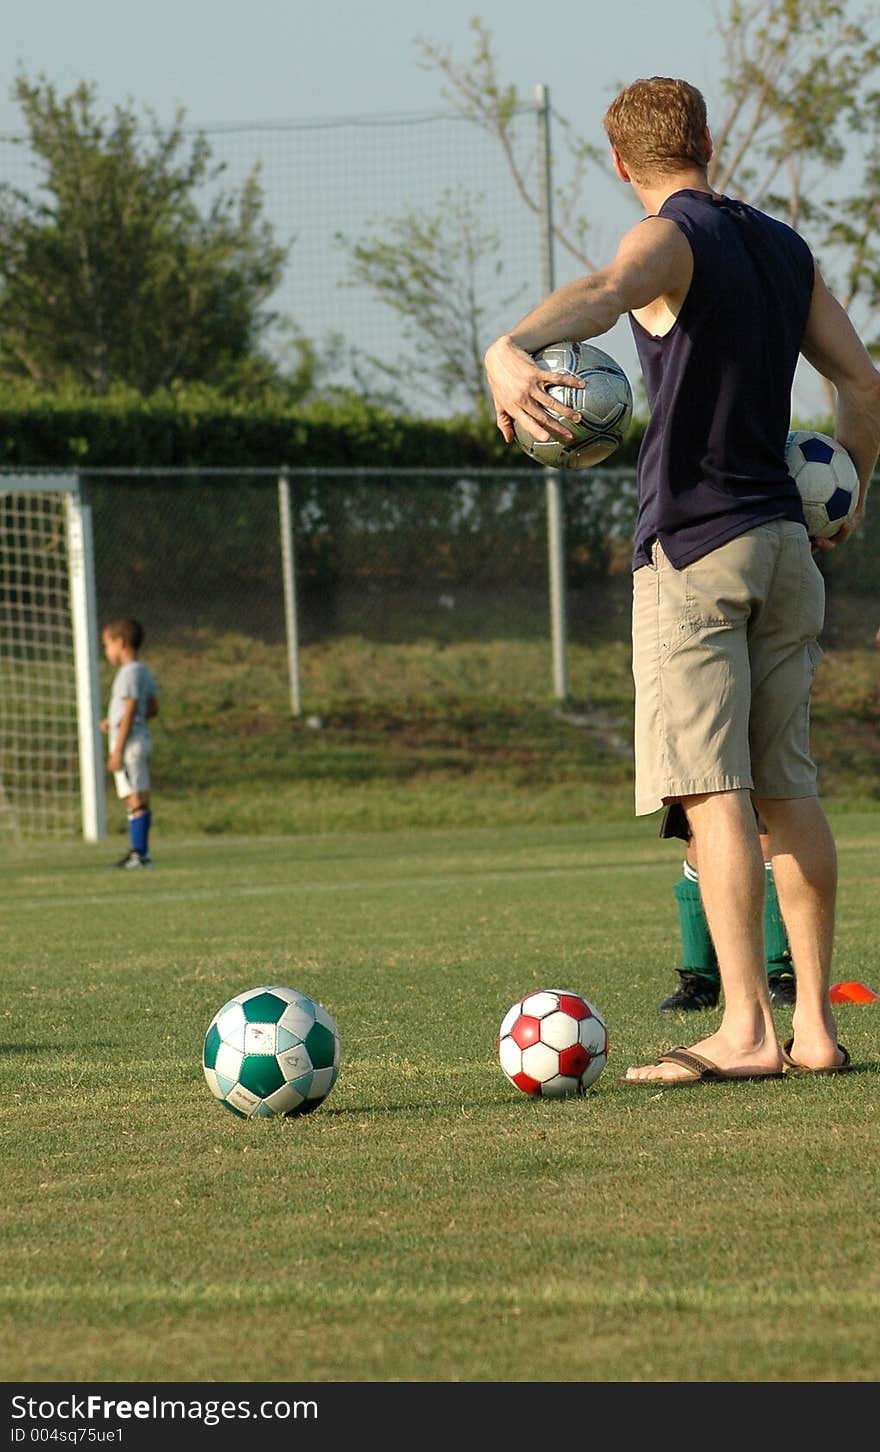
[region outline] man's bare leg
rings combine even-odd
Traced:
[[[717,957],[724,996],[723,1020],[715,1033],[689,1047],[727,1074],[745,1076],[779,1073],[783,1057],[776,1034],[768,992],[763,940],[763,914],[765,872],[754,810],[749,790],[737,790],[681,798],[692,829],[700,865],[700,890]],[[628,1069],[626,1079],[684,1083],[695,1076],[680,1065],[663,1063]]]
[[[777,800],[761,799],[760,810],[770,829],[774,872],[782,915],[787,929],[797,981],[797,997],[792,1020],[794,1039],[791,1056],[806,1068],[827,1068],[840,1064],[844,1057],[838,1047],[836,1028],[829,997],[834,933],[837,883],[837,856],[835,842],[823,809],[817,798]]]

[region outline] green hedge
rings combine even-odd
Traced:
[[[101,398],[65,394],[46,396],[24,388],[0,390],[0,467],[21,468],[300,467],[394,466],[398,467],[493,466],[536,468],[516,447],[506,445],[495,427],[469,417],[426,421],[398,416],[356,401],[289,406],[269,399],[259,404],[236,404],[203,387],[147,398],[122,390]],[[635,462],[642,429],[634,424],[630,438],[614,463]]]

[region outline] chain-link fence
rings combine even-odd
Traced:
[[[567,640],[590,643],[591,602],[612,576],[628,574],[636,510],[635,469],[603,466],[555,475],[558,522],[543,469],[279,469],[84,471],[79,475],[93,508],[98,615],[139,614],[150,621],[151,638],[173,640],[189,629],[238,632],[272,644],[290,635],[290,608],[301,647],[344,634],[391,642],[429,635],[440,621],[447,638],[453,617],[464,636],[547,638],[548,656],[564,654]],[[880,517],[871,509],[865,522],[844,550],[817,557],[826,577],[830,597],[875,589]],[[285,544],[291,545],[289,578],[285,579]],[[557,695],[567,694],[556,670]]]
[[[394,646],[431,639],[479,644],[502,639],[546,642],[546,689],[567,696],[567,591],[595,587],[606,577],[613,550],[627,550],[635,501],[632,471],[594,469],[561,479],[539,469],[264,469],[33,471],[1,470],[3,570],[0,574],[0,657],[5,685],[0,713],[0,837],[74,831],[80,801],[86,836],[101,835],[103,817],[98,677],[100,624],[129,615],[145,623],[151,648],[180,663],[202,656],[206,639],[247,657],[255,645],[286,646],[291,710],[299,715],[301,652],[346,637],[366,661],[372,644]],[[65,499],[75,495],[82,534],[73,535]],[[257,697],[238,703],[246,710],[261,707]]]
[[[140,471],[86,470],[80,475],[92,508],[98,616],[132,614],[150,622],[151,641],[173,641],[190,630],[235,631],[270,643],[290,639],[292,610],[296,650],[335,635],[351,634],[392,643],[431,634],[433,624],[454,614],[463,634],[546,636],[549,652],[564,650],[568,595],[604,578],[627,550],[634,520],[635,488],[632,470],[594,469],[565,477],[560,530],[550,531],[545,471],[521,469],[399,470],[270,470]],[[554,571],[564,588],[563,599],[553,600]]]

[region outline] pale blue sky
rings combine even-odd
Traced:
[[[20,114],[8,96],[19,65],[33,78],[41,70],[65,92],[82,79],[93,80],[107,105],[130,98],[152,106],[164,120],[181,104],[194,124],[422,109],[439,101],[438,80],[419,69],[414,41],[420,35],[451,47],[458,57],[471,54],[470,20],[479,14],[492,34],[502,76],[530,95],[538,82],[548,84],[556,107],[574,121],[596,126],[614,85],[648,73],[685,75],[700,87],[708,86],[717,74],[712,2],[703,0],[626,0],[554,8],[525,0],[446,0],[429,6],[414,0],[195,0],[135,0],[5,0],[0,131],[21,130]]]

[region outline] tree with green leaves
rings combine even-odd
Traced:
[[[360,387],[377,401],[399,408],[399,383],[417,378],[427,400],[489,420],[493,417],[482,362],[485,345],[485,319],[489,305],[497,302],[497,287],[503,271],[501,238],[481,220],[478,200],[462,191],[442,196],[436,214],[429,216],[410,214],[388,220],[380,234],[355,244],[340,233],[336,238],[349,251],[350,267],[347,286],[365,286],[401,318],[404,343],[410,346],[411,358],[394,363],[371,356],[365,361],[374,374],[361,370]],[[506,308],[523,289],[501,300]]]
[[[85,82],[65,97],[42,77],[36,84],[19,75],[14,90],[27,125],[26,143],[42,177],[34,193],[0,187],[0,378],[29,380],[44,390],[73,384],[101,396],[120,383],[147,395],[161,389],[198,381],[241,395],[280,383],[297,395],[307,388],[313,366],[307,347],[294,337],[292,365],[286,372],[260,347],[275,320],[266,306],[281,277],[285,256],[265,219],[258,175],[252,172],[235,194],[217,189],[222,167],[213,166],[206,138],[198,134],[187,144],[181,111],[170,129],[163,129],[148,110],[149,125],[142,128],[129,106],[117,106],[109,120],[97,115],[95,89]]]
[[[730,0],[715,15],[723,62],[720,109],[712,126],[715,150],[708,176],[713,185],[778,215],[805,234],[821,264],[824,274],[873,351],[880,354],[880,90],[877,85],[880,39],[874,4],[855,0]],[[469,61],[459,63],[448,49],[423,39],[417,41],[423,65],[444,77],[445,95],[459,114],[494,137],[523,205],[538,215],[542,207],[532,153],[524,151],[514,120],[530,104],[499,77],[490,35],[482,19],[473,18],[474,51]],[[606,244],[584,212],[581,201],[586,178],[612,179],[607,147],[587,142],[567,119],[553,111],[553,127],[564,143],[565,163],[553,169],[563,180],[553,191],[553,235],[558,246],[586,270],[595,270]],[[403,251],[394,265],[410,268],[414,279],[427,274],[436,256],[429,231],[416,249],[398,234]],[[358,277],[383,298],[387,276],[375,245],[360,257]],[[447,309],[442,324],[433,298],[430,313],[432,328],[468,331],[453,315],[448,294],[438,300]],[[408,292],[414,330],[429,315],[415,285]],[[446,248],[443,267],[451,275],[457,260]],[[625,81],[610,86],[608,101]]]
[[[877,81],[880,58],[880,28],[875,7],[841,0],[777,0],[769,6],[761,0],[734,0],[719,27],[728,63],[722,86],[726,104],[712,131],[715,149],[708,180],[720,191],[735,194],[783,218],[806,236],[820,261],[825,276],[875,352],[880,352],[880,92]]]

